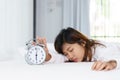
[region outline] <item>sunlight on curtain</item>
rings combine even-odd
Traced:
[[[120,11],[118,10],[120,7],[120,0],[91,0],[90,5],[90,34],[92,38],[106,41],[115,42],[120,42]]]

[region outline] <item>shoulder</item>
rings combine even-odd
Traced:
[[[108,42],[102,41],[98,41],[99,43],[104,45],[105,46],[100,45],[96,46],[95,50],[95,54],[109,53],[113,53],[114,51],[118,52],[116,51],[120,51],[120,43]]]
[[[105,46],[107,47],[105,48],[109,47],[107,48],[112,47],[116,47],[120,46],[120,43],[114,42],[112,42],[100,41],[101,40],[97,41],[99,43]],[[98,45],[97,47],[99,47]]]

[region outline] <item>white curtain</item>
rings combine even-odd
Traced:
[[[79,30],[89,36],[89,0],[37,0],[37,35],[39,36],[46,37],[48,42],[54,42],[54,40],[59,31],[63,28],[70,26],[75,28]]]
[[[37,25],[36,23],[37,27],[37,31],[36,29],[37,33],[37,36],[45,37],[47,38],[47,42],[54,42],[54,40],[56,36],[61,29],[62,23],[62,0],[36,0],[37,2]]]
[[[89,34],[89,6],[90,0],[63,0],[63,26],[66,27],[70,26],[75,28],[76,29],[80,30],[82,32],[88,36],[89,36],[90,32]]]
[[[22,46],[25,46],[25,42],[32,38],[33,33],[32,30],[33,30],[32,28],[33,24],[32,20],[33,16],[32,18],[33,13],[32,10],[32,6],[31,6],[33,1],[31,0],[0,0],[0,61],[3,60],[10,59],[15,55],[13,54],[17,54],[17,49]]]

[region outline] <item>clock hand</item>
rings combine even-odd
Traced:
[[[37,52],[38,52],[36,48],[36,56],[35,54],[36,60],[36,64],[37,62],[37,55],[38,57]]]

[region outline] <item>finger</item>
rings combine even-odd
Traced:
[[[46,47],[47,47],[47,45],[46,38],[43,38],[43,42]]]
[[[106,71],[111,70],[109,66],[107,66],[103,69]]]
[[[104,70],[106,66],[106,63],[104,61],[98,68],[99,72],[100,70]]]
[[[47,47],[45,40],[45,38],[41,38],[41,44],[42,44],[45,46],[43,47]]]
[[[114,67],[108,63],[106,63],[106,66],[104,70],[106,71],[109,70],[114,69]]]
[[[36,39],[39,44],[41,39],[42,38],[38,37],[36,38]]]
[[[45,38],[41,38],[42,45],[43,44],[47,44],[45,42]]]
[[[94,62],[93,66],[92,64],[92,69],[94,70],[97,64],[97,62]]]
[[[48,54],[49,51],[47,45],[46,38],[42,38],[42,42],[45,46],[44,48]]]
[[[99,69],[102,64],[102,62],[100,61],[96,61],[98,62],[95,62],[92,68],[94,70],[99,70]]]
[[[36,40],[39,41],[40,37],[39,38],[37,35]]]
[[[98,62],[97,63],[95,69],[95,70],[99,70],[99,69],[102,64],[102,62],[100,61]]]
[[[38,43],[41,44],[43,44],[43,41],[41,37],[38,38]]]
[[[42,37],[37,37],[37,40],[39,44],[44,44],[44,47],[43,47],[47,54],[48,52],[49,54],[49,51],[47,47],[47,45],[46,38]]]
[[[32,42],[32,45],[36,45],[36,43],[34,42]]]

